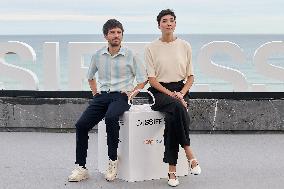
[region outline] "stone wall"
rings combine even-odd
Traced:
[[[189,113],[191,120],[190,129],[194,131],[272,131],[284,131],[284,99],[278,99],[239,100],[229,99],[191,99]],[[90,98],[52,98],[8,97],[0,97],[0,131],[25,131],[48,130],[63,131],[74,129],[74,124],[88,105]]]

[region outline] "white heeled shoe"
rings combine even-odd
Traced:
[[[176,172],[168,172],[168,185],[172,186],[173,187],[177,187],[175,186],[179,185],[179,181],[177,175],[176,177]],[[175,178],[174,179],[170,179],[170,174],[174,174]]]
[[[188,160],[189,166],[189,173],[192,174],[197,175],[201,174],[201,167],[199,165],[197,160],[195,159],[190,159],[192,160]],[[197,162],[197,165],[196,166],[192,168],[192,162],[195,161]]]

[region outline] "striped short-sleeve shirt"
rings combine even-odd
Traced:
[[[98,76],[98,82],[100,86],[100,91],[129,91],[133,90],[134,86],[134,79],[136,79],[136,82],[139,83],[145,82],[147,79],[146,69],[144,63],[140,59],[137,54],[135,54],[130,50],[122,46],[117,54],[112,56],[108,51],[108,47],[103,47],[97,51],[92,57],[87,77],[90,80],[94,79],[97,72]]]

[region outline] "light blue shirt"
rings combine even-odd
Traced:
[[[133,83],[135,78],[138,84],[146,81],[147,79],[146,69],[144,63],[139,60],[138,55],[134,55],[132,51],[126,48],[121,47],[119,51],[116,55],[112,56],[108,51],[108,47],[103,47],[97,51],[92,57],[90,66],[88,72],[87,78],[90,80],[95,79],[95,74],[98,73],[98,81],[97,81],[100,85],[100,91],[131,91],[134,87]]]

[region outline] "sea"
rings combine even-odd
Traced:
[[[267,92],[284,92],[284,79],[274,79],[258,73],[253,62],[253,58],[256,50],[264,44],[268,42],[277,41],[284,41],[284,34],[177,34],[178,37],[187,41],[192,45],[192,59],[195,76],[195,85],[209,85],[212,92],[231,92],[235,90],[229,81],[222,80],[217,76],[209,76],[201,71],[197,62],[197,57],[200,52],[202,47],[207,44],[214,41],[228,41],[237,44],[243,51],[246,61],[244,64],[240,64],[234,61],[231,57],[226,54],[221,52],[211,57],[211,60],[217,64],[238,70],[244,74],[249,84],[265,84]],[[17,54],[6,54],[4,59],[7,63],[25,68],[30,70],[36,74],[39,80],[39,90],[44,90],[43,77],[43,46],[44,42],[59,42],[60,68],[60,90],[64,91],[68,89],[68,66],[69,62],[68,57],[68,42],[105,42],[103,35],[99,34],[90,35],[88,34],[77,34],[71,35],[0,35],[0,42],[15,41],[23,42],[28,44],[35,50],[36,56],[36,65],[29,62],[22,61]],[[126,42],[150,42],[158,38],[160,35],[152,34],[125,34],[123,41]],[[21,84],[13,78],[13,75],[6,77],[0,75],[0,89],[5,90],[21,90]],[[280,67],[280,69],[284,69],[284,51],[272,54],[267,61],[267,63]],[[88,55],[84,58],[87,65],[90,61],[92,55]],[[86,81],[82,90],[90,90]]]

